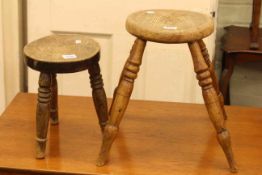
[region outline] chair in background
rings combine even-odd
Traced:
[[[237,63],[238,64],[257,61],[262,60],[262,47],[261,45],[262,39],[260,36],[261,30],[259,27],[261,7],[261,0],[253,0],[252,21],[249,27],[231,26],[225,27],[226,32],[222,39],[222,48],[223,52],[222,65],[222,73],[220,83],[220,89],[224,97],[225,104],[230,104],[230,100],[229,87],[230,79],[233,73],[234,67]]]

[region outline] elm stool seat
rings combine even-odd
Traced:
[[[88,69],[92,90],[92,94],[94,103],[98,117],[100,126],[103,132],[103,130],[108,118],[106,95],[103,86],[102,76],[100,73],[99,61],[100,57],[100,45],[88,36],[75,34],[69,34],[67,35],[51,35],[32,42],[25,46],[24,51],[26,56],[25,61],[29,67],[40,72],[38,94],[38,100],[36,112],[36,158],[45,158],[45,153],[49,119],[50,118],[52,124],[58,124],[58,109],[57,100],[58,96],[57,91],[57,86],[56,73],[72,73],[82,71]],[[71,110],[77,110],[76,108]]]
[[[113,101],[109,113],[109,118],[103,134],[103,141],[97,163],[98,166],[103,166],[107,161],[110,149],[119,129],[119,125],[126,109],[134,86],[134,82],[137,77],[142,60],[143,53],[146,46],[146,42],[149,41],[160,43],[174,44],[187,43],[192,56],[193,63],[197,78],[202,89],[203,96],[209,116],[216,130],[218,141],[222,148],[225,154],[229,164],[231,172],[237,172],[231,146],[230,136],[225,124],[226,119],[226,115],[223,104],[223,97],[219,90],[213,66],[209,58],[209,55],[205,45],[202,39],[210,35],[214,31],[214,26],[212,18],[206,15],[199,13],[187,11],[171,10],[146,10],[144,11],[139,11],[129,15],[126,21],[126,28],[128,32],[136,37],[136,39],[134,43],[129,56],[125,64],[117,87],[114,92]]]

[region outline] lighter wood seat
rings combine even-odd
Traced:
[[[203,96],[209,116],[216,130],[218,140],[226,156],[232,172],[237,172],[231,146],[230,136],[225,124],[226,116],[223,104],[223,97],[219,90],[214,69],[210,60],[205,44],[202,39],[212,33],[213,29],[213,22],[211,18],[203,14],[185,11],[167,10],[147,10],[145,11],[140,11],[132,14],[127,18],[126,27],[129,32],[137,37],[135,41],[129,56],[125,64],[117,87],[115,91],[109,114],[109,119],[105,128],[103,138],[103,142],[97,163],[98,166],[103,166],[107,160],[111,146],[118,132],[120,123],[128,104],[134,86],[134,82],[137,77],[142,61],[143,53],[145,49],[147,40],[161,43],[187,43],[192,56],[196,76],[202,89]]]
[[[32,42],[25,46],[24,51],[26,56],[25,60],[28,66],[35,70],[40,71],[38,94],[38,101],[36,113],[36,126],[37,130],[36,135],[36,158],[44,158],[46,146],[49,117],[52,124],[58,124],[58,99],[56,73],[70,73],[77,72],[88,69],[90,76],[90,81],[92,89],[92,94],[101,129],[103,130],[108,118],[106,95],[103,86],[102,76],[100,73],[99,61],[100,55],[100,48],[99,44],[87,36],[83,35],[76,35],[71,34],[67,35],[53,35],[42,38]],[[77,110],[76,108],[71,110]]]
[[[127,17],[126,24],[126,28],[128,32],[135,36],[145,40],[163,43],[185,43],[193,41],[199,40],[206,37],[212,33],[214,29],[214,25],[211,17],[200,13],[187,11],[167,10],[143,10],[145,11],[140,11],[132,14]]]

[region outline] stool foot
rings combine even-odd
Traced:
[[[237,171],[236,165],[234,160],[233,157],[233,153],[231,148],[231,144],[229,132],[228,132],[225,128],[222,132],[218,133],[217,137],[218,141],[222,148],[225,153],[227,159],[230,167],[230,171],[233,173],[236,173]]]
[[[51,75],[46,73],[40,73],[39,81],[38,96],[38,100],[36,114],[36,158],[45,158],[46,141],[48,129],[48,125],[50,116],[50,108],[51,88],[50,90],[51,82]]]
[[[57,116],[58,116],[58,115],[57,111],[56,113],[51,113],[50,121],[51,125],[58,125],[59,124],[59,120]]]
[[[98,61],[95,61],[91,63],[88,69],[90,76],[90,82],[92,90],[92,94],[93,100],[98,118],[99,120],[99,124],[102,132],[104,131],[104,127],[105,127],[108,120],[108,111],[107,100],[105,92],[103,86],[104,85],[103,82],[102,76],[100,72],[100,67],[98,63]]]
[[[229,92],[230,80],[234,70],[235,59],[234,58],[234,54],[232,54],[224,53],[223,58],[223,59],[225,62],[225,64],[221,74],[220,87],[222,93],[225,100],[225,104],[228,105],[230,104],[230,96]]]
[[[57,83],[56,74],[51,74],[51,93],[50,110],[50,123],[53,125],[57,125],[59,123],[58,114],[58,90]]]
[[[192,42],[194,43],[189,43],[189,47],[192,55],[194,66],[194,70],[197,74],[197,78],[202,89],[202,92],[205,103],[209,116],[209,117],[213,124],[218,134],[218,140],[222,148],[229,163],[230,168],[232,172],[235,172],[236,170],[234,158],[231,146],[230,136],[225,126],[225,122],[224,118],[223,109],[221,102],[215,89],[211,73],[209,68],[201,52],[200,46],[198,42]]]
[[[144,50],[146,45],[146,41],[140,39],[136,39],[133,46],[128,59],[126,62],[120,78],[119,84],[114,93],[114,97],[112,102],[109,114],[109,120],[105,128],[103,136],[103,141],[100,152],[99,157],[97,161],[97,166],[102,166],[106,163],[109,153],[112,144],[117,134],[118,128],[123,116],[128,104],[134,85],[134,82],[137,77],[137,73],[139,72],[139,68],[142,62],[142,58]]]
[[[106,125],[103,137],[103,140],[99,156],[96,164],[97,166],[101,166],[105,165],[107,160],[108,160],[109,154],[110,149],[116,137],[118,132],[118,128],[116,126],[110,125]]]
[[[46,139],[38,139],[37,137],[36,142],[36,158],[39,159],[44,159],[45,157],[46,143]]]

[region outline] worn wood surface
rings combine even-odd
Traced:
[[[99,124],[102,131],[103,131],[107,121],[108,121],[108,108],[107,104],[105,91],[103,87],[104,87],[102,76],[100,71],[100,67],[98,63],[96,61],[91,64],[90,65],[88,69],[90,76],[90,82],[92,90],[92,94],[93,100],[98,118],[99,120]]]
[[[101,148],[97,162],[97,166],[103,166],[107,161],[109,154],[110,149],[117,135],[119,129],[119,125],[122,119],[129,102],[134,86],[135,79],[137,78],[137,75],[139,71],[140,66],[142,63],[142,58],[146,44],[146,42],[140,39],[136,39],[133,46],[120,77],[119,83],[117,88],[115,89],[113,102],[110,109],[109,116],[110,116],[107,125],[106,125]]]
[[[134,85],[134,81],[137,76],[142,59],[143,53],[146,45],[146,41],[150,41],[164,43],[188,43],[191,54],[193,59],[194,69],[197,75],[197,78],[202,89],[203,96],[209,116],[217,132],[217,136],[219,143],[224,151],[230,167],[231,172],[237,172],[231,144],[230,135],[225,125],[226,114],[223,105],[223,99],[220,94],[218,86],[216,82],[216,77],[209,60],[208,52],[202,39],[212,33],[213,29],[213,20],[209,17],[203,14],[187,11],[165,10],[148,10],[136,12],[128,16],[126,23],[127,31],[137,37],[120,77],[119,83],[114,93],[113,100],[109,114],[109,120],[105,128],[103,136],[103,141],[97,163],[98,166],[102,166],[106,164],[109,156],[109,152],[118,132],[120,123],[128,104]]]
[[[110,154],[110,161],[105,167],[96,167],[95,164],[101,142],[101,133],[97,123],[95,108],[92,105],[92,98],[82,97],[66,97],[62,96],[59,101],[60,111],[60,125],[49,126],[49,141],[47,145],[47,150],[46,159],[38,160],[34,158],[35,148],[35,110],[37,96],[34,94],[18,94],[14,101],[10,104],[0,119],[0,169],[1,175],[5,172],[13,172],[13,175],[18,174],[27,175],[31,172],[39,175],[41,171],[47,174],[69,173],[96,174],[139,175],[220,175],[230,175],[223,153],[219,146],[215,137],[216,133],[212,128],[204,105],[176,103],[162,102],[130,101],[129,106],[126,112],[126,116],[123,120],[121,129],[115,142]],[[239,171],[237,175],[260,175],[262,171],[262,153],[261,149],[262,145],[262,109],[230,106],[225,108],[228,114],[227,126],[231,131],[231,136]]]
[[[45,157],[45,153],[49,121],[51,117],[51,124],[58,125],[58,93],[56,73],[72,73],[87,69],[90,75],[90,82],[92,90],[93,99],[102,132],[108,118],[108,113],[106,95],[103,86],[102,76],[100,72],[99,61],[100,47],[97,42],[85,35],[75,34],[68,34],[66,35],[51,35],[32,42],[25,46],[24,51],[26,57],[25,59],[28,66],[36,70],[40,71],[38,94],[38,100],[36,116],[37,129],[36,142],[36,158],[41,159]]]
[[[49,123],[50,115],[50,110],[51,90],[51,81],[52,77],[51,74],[41,72],[39,78],[39,83],[37,103],[36,114],[36,149],[35,147],[36,153],[36,158],[41,159],[45,157],[46,144],[47,140],[48,127]]]
[[[58,115],[58,90],[56,74],[52,73],[54,74],[51,74],[51,92],[50,109],[50,120],[51,124],[55,125],[58,124],[59,120]]]
[[[90,62],[95,60],[99,61],[100,47],[98,43],[89,37],[85,35],[75,34],[64,34],[66,35],[58,34],[55,35],[52,35],[41,38],[32,42],[25,46],[24,50],[25,56],[26,54],[25,60],[28,66],[36,70],[41,71],[43,70],[54,73],[69,73],[76,72],[87,69]]]
[[[221,107],[223,111],[223,115],[225,120],[227,119],[227,115],[224,108],[224,99],[223,95],[220,90],[219,87],[217,78],[214,67],[213,63],[212,63],[207,49],[205,44],[203,40],[199,40],[198,43],[200,47],[202,54],[207,65],[209,69],[209,71],[211,75],[213,86],[215,89],[220,101]]]
[[[226,123],[223,109],[223,105],[221,105],[220,99],[215,89],[213,83],[214,85],[213,80],[208,66],[202,54],[200,44],[199,46],[198,42],[194,42],[188,44],[193,59],[194,69],[196,76],[199,81],[199,84],[202,89],[202,92],[205,103],[209,116],[209,117],[213,124],[216,130],[218,140],[223,150],[224,151],[230,167],[231,172],[237,172],[237,171],[233,154],[231,146],[231,140],[230,135],[227,129],[226,128]]]
[[[165,43],[184,43],[192,41],[199,40],[209,35],[213,32],[214,28],[213,20],[210,16],[195,12],[189,11],[171,10],[167,10],[154,9],[150,10],[139,11],[129,15],[126,21],[126,28],[128,32],[139,38],[150,41]]]

